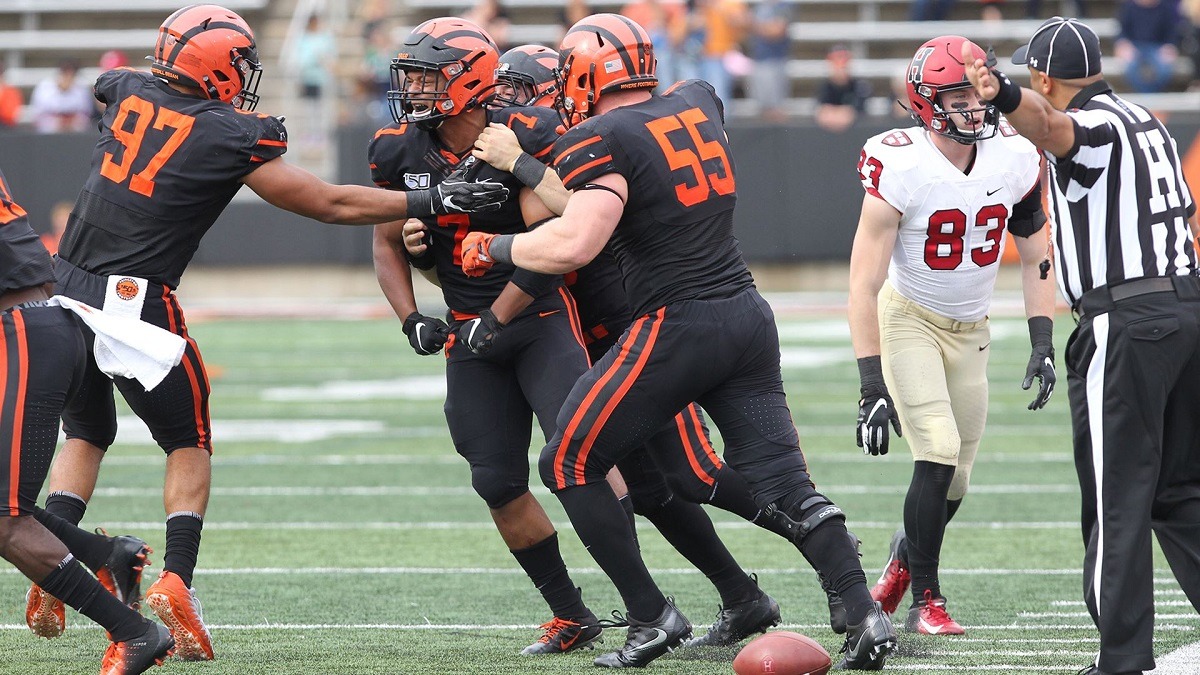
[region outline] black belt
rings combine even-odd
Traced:
[[[1098,287],[1085,292],[1075,304],[1073,308],[1080,318],[1089,315],[1111,311],[1122,301],[1150,294],[1172,292],[1181,300],[1200,301],[1200,277],[1190,275],[1184,276],[1177,275],[1169,277],[1150,277],[1131,280],[1126,282]]]

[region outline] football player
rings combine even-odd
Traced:
[[[911,580],[913,601],[904,624],[907,630],[930,635],[960,635],[964,629],[948,615],[938,579],[938,566],[946,525],[961,505],[984,427],[988,401],[987,366],[991,339],[987,314],[1007,231],[1012,233],[1020,255],[1025,306],[1032,349],[1022,388],[1041,381],[1030,411],[1044,407],[1055,386],[1052,336],[1054,297],[1041,201],[1040,160],[1034,146],[1010,129],[992,105],[983,102],[967,80],[962,59],[965,37],[941,36],[918,48],[907,74],[908,103],[916,128],[896,129],[867,140],[857,165],[865,193],[851,259],[849,313],[853,345],[860,369],[861,397],[857,427],[858,445],[872,456],[889,452],[889,425],[904,431],[915,460],[903,516],[904,528],[893,537],[886,568],[871,593],[889,613],[896,611]],[[983,51],[972,43],[970,48],[983,59]]]
[[[216,5],[192,5],[174,12],[160,26],[149,73],[121,67],[99,76],[94,96],[106,106],[90,173],[71,214],[55,268],[58,293],[111,313],[137,318],[187,338],[183,360],[151,394],[131,378],[116,377],[115,385],[167,455],[164,494],[167,517],[164,569],[147,594],[147,602],[172,630],[181,659],[212,660],[213,648],[192,583],[210,488],[212,440],[209,413],[209,384],[196,342],[189,336],[175,290],[201,239],[243,184],[274,205],[327,223],[372,224],[406,216],[454,212],[500,202],[508,193],[503,186],[480,187],[454,184],[394,193],[367,187],[330,185],[281,159],[288,145],[281,119],[253,111],[261,69],[253,32],[238,14]],[[93,493],[100,464],[117,431],[113,383],[90,358],[79,392],[64,412],[66,442],[52,469],[46,511],[77,525]],[[62,603],[45,599],[42,589],[35,587],[28,598],[30,628],[49,638],[61,632]],[[44,612],[56,613],[58,620],[44,620]]]
[[[373,248],[377,278],[415,352],[427,356],[446,348],[446,420],[457,452],[471,465],[472,486],[486,504],[505,543],[554,613],[541,638],[524,649],[525,654],[557,654],[590,646],[603,632],[565,568],[555,528],[529,489],[529,447],[534,416],[547,439],[553,432],[555,417],[574,381],[589,367],[572,300],[558,275],[536,274],[506,266],[487,278],[468,278],[461,273],[462,241],[469,232],[515,233],[551,215],[540,200],[508,173],[499,171],[469,156],[474,141],[490,121],[513,128],[523,147],[536,156],[548,156],[557,137],[558,115],[547,108],[489,109],[484,103],[493,94],[499,52],[491,37],[472,22],[450,17],[428,20],[410,32],[392,65],[392,90],[387,94],[395,122],[377,132],[367,151],[375,183],[388,188],[437,186],[463,170],[504,186],[511,191],[499,208],[488,212],[423,218],[428,247],[411,260],[416,267],[433,267],[449,312],[450,323],[421,314],[416,306],[401,220],[376,227]]]
[[[87,362],[83,337],[74,318],[63,308],[48,303],[54,279],[52,258],[25,218],[25,211],[13,201],[4,176],[0,173],[0,343],[4,359],[0,366],[0,391],[13,392],[0,398],[0,498],[5,506],[0,522],[0,554],[47,593],[52,594],[105,628],[112,641],[104,657],[101,675],[123,675],[143,672],[167,656],[174,647],[170,632],[127,606],[136,603],[142,567],[147,563],[145,542],[132,536],[112,538],[86,532],[61,521],[54,534],[38,521],[36,501],[54,453],[62,410],[77,388]],[[99,575],[95,579],[85,571],[70,549],[98,554],[85,562]]]
[[[780,520],[792,541],[845,601],[848,625],[842,668],[878,669],[895,646],[895,629],[871,598],[840,508],[813,488],[787,405],[780,375],[778,337],[770,308],[757,292],[731,232],[736,184],[723,124],[723,107],[710,86],[698,80],[679,83],[659,97],[650,92],[657,84],[652,43],[642,27],[620,15],[602,14],[584,18],[569,30],[560,48],[561,113],[569,130],[555,145],[554,168],[571,194],[563,215],[528,233],[505,235],[471,232],[464,241],[463,272],[484,277],[497,264],[550,273],[565,273],[584,266],[611,244],[635,318],[613,347],[574,386],[560,413],[555,434],[538,461],[543,481],[559,497],[586,547],[619,590],[626,605],[627,640],[623,648],[595,659],[603,667],[642,667],[687,639],[692,626],[654,584],[627,529],[617,526],[624,516],[603,479],[608,470],[695,400],[710,414],[726,442],[726,460],[751,484],[757,505]]]

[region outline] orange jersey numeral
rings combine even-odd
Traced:
[[[709,122],[707,116],[698,108],[692,108],[677,115],[657,119],[647,123],[646,127],[656,138],[671,170],[690,169],[694,177],[694,185],[688,185],[689,180],[675,185],[676,197],[686,208],[704,201],[713,192],[719,195],[728,195],[734,192],[735,184],[727,154],[718,140],[705,141],[700,134],[699,125]],[[686,128],[692,147],[676,147],[668,137],[668,133]],[[719,169],[711,173],[705,173],[702,161],[715,160],[719,162]]]
[[[154,193],[154,177],[190,134],[195,120],[192,116],[185,115],[166,108],[156,108],[153,103],[136,96],[130,96],[123,101],[113,121],[112,130],[114,138],[124,146],[119,163],[115,162],[113,153],[105,153],[100,172],[102,176],[119,184],[125,182],[141,149],[145,134],[152,122],[154,130],[172,129],[172,133],[165,143],[149,161],[144,169],[133,176],[128,185],[130,190],[150,198]],[[126,129],[130,114],[134,115],[133,130]]]

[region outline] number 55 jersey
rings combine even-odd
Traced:
[[[965,173],[957,168],[933,144],[927,131],[917,128],[897,129],[869,138],[861,152],[857,171],[867,193],[884,201],[901,213],[898,236],[888,271],[888,280],[901,295],[943,316],[965,322],[981,321],[987,313],[1003,249],[1005,230],[1027,238],[1041,227],[1040,159],[1034,146],[1001,121],[999,134],[975,143],[976,157]]]
[[[628,182],[628,200],[610,243],[623,275],[634,317],[680,300],[728,298],[754,285],[733,235],[733,213],[736,201],[734,167],[723,125],[723,109],[710,84],[693,79],[675,85],[664,94],[635,105],[617,108],[572,127],[555,145],[553,166],[567,188],[576,190],[607,174],[619,174]]]
[[[242,185],[241,179],[266,162],[283,155],[288,144],[282,121],[269,115],[239,111],[227,103],[180,94],[149,73],[123,68],[102,73],[95,84],[95,97],[107,106],[101,124],[101,137],[93,154],[91,171],[72,212],[58,255],[78,267],[96,275],[127,274],[175,289],[203,237]]]

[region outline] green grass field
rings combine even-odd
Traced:
[[[495,534],[483,503],[470,492],[468,470],[450,443],[442,415],[443,359],[416,357],[393,320],[326,321],[274,319],[193,321],[192,334],[200,341],[213,379],[214,487],[195,584],[216,644],[217,661],[204,664],[169,661],[161,673],[222,675],[575,673],[592,671],[591,653],[523,659],[518,650],[538,637],[549,612]],[[1023,319],[999,319],[993,323],[990,418],[969,496],[947,534],[941,579],[953,614],[969,631],[965,638],[922,638],[901,634],[901,654],[889,661],[889,670],[921,673],[1074,672],[1094,657],[1098,639],[1081,601],[1079,499],[1071,456],[1065,382],[1046,410],[1033,414],[1024,408],[1033,395],[1018,388],[1029,352]],[[911,459],[903,442],[886,458],[865,458],[852,442],[858,380],[842,314],[783,310],[780,321],[790,402],[814,476],[826,493],[848,511],[850,527],[863,539],[864,564],[873,583],[899,520]],[[122,437],[111,452],[84,524],[141,536],[162,553],[161,454],[132,418],[123,417]],[[719,531],[738,559],[782,605],[785,628],[807,633],[835,654],[841,641],[827,629],[824,596],[802,557],[783,541],[714,510]],[[95,674],[105,644],[103,633],[72,611],[66,636],[49,642],[32,637],[23,624],[25,581],[9,567],[0,580],[0,673],[10,675]],[[639,528],[645,558],[662,587],[701,631],[712,621],[719,601],[712,587],[641,520]],[[1159,555],[1155,585],[1159,606],[1156,652],[1161,655],[1198,640],[1200,624]],[[617,594],[579,543],[553,497],[541,488],[535,491],[559,527],[568,566],[597,615],[619,607]],[[698,675],[730,673],[734,650],[684,649],[655,662],[648,672]],[[1056,338],[1064,343],[1072,321],[1061,316]],[[610,631],[606,646],[620,646],[624,632]]]

